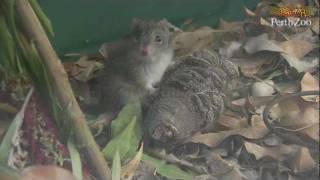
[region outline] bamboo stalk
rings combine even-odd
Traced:
[[[49,76],[53,84],[54,89],[60,103],[63,108],[70,112],[70,120],[73,126],[73,130],[78,144],[86,154],[90,164],[95,174],[99,180],[111,180],[111,172],[90,131],[86,123],[85,117],[80,108],[76,100],[68,80],[67,74],[61,62],[53,48],[42,26],[33,10],[29,4],[28,0],[16,0],[16,7],[18,18],[22,21],[23,27],[26,31],[29,38],[33,40],[35,44],[40,56],[48,71]]]

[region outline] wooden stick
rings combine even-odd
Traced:
[[[95,174],[99,180],[111,180],[111,172],[89,129],[86,123],[85,117],[80,108],[76,100],[68,80],[68,77],[61,62],[53,48],[47,36],[36,15],[30,5],[28,0],[16,0],[16,7],[18,18],[23,22],[23,27],[26,31],[30,39],[32,39],[34,42],[41,58],[47,69],[51,81],[52,81],[55,92],[58,98],[59,102],[63,108],[70,112],[70,120],[73,126],[73,129],[78,145],[83,148],[84,151]]]

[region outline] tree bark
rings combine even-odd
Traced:
[[[40,56],[47,69],[51,81],[52,81],[55,92],[62,107],[67,110],[70,114],[70,120],[73,126],[73,131],[75,135],[78,146],[82,148],[81,150],[85,152],[91,166],[94,171],[94,173],[99,180],[111,180],[111,172],[89,129],[86,122],[84,115],[79,106],[76,100],[70,85],[67,74],[61,62],[53,48],[42,26],[33,10],[30,5],[28,0],[16,0],[16,7],[18,18],[22,21],[23,27],[26,31],[29,38],[33,40]]]

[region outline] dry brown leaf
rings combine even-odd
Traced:
[[[315,141],[319,141],[319,110],[318,103],[307,102],[300,99],[300,98],[291,99],[286,101],[281,102],[278,106],[274,106],[271,110],[270,114],[273,119],[279,119],[275,128],[285,129],[292,132],[301,133],[315,140]]]
[[[255,82],[251,87],[251,93],[253,97],[259,97],[270,96],[275,93],[274,84],[275,83],[271,80],[264,80],[266,81],[259,82]]]
[[[252,11],[246,7],[244,7],[244,9],[245,13],[249,16],[255,16],[256,14]]]
[[[316,68],[317,64],[318,66],[319,58],[317,57],[304,57],[299,59],[294,56],[292,56],[289,54],[285,53],[281,53],[281,56],[288,62],[290,66],[294,67],[298,72],[307,72],[314,71],[312,70]]]
[[[21,175],[22,177],[22,179],[20,180],[76,180],[72,174],[68,171],[62,168],[56,166],[50,165],[38,165],[36,166],[32,166],[23,170]]]
[[[93,73],[103,68],[103,64],[97,61],[93,60],[89,60],[89,57],[85,56],[82,56],[79,60],[73,63],[66,63],[65,66],[67,69],[67,71],[71,77],[72,77],[79,81],[86,82],[91,79],[96,75]]]
[[[288,180],[301,180],[299,178],[290,174],[288,174]]]
[[[218,177],[219,180],[249,180],[246,176],[242,174],[238,168],[236,168],[234,169],[228,173],[224,175]]]
[[[238,30],[242,30],[243,23],[244,22],[240,21],[229,22],[221,18],[220,17],[220,21],[218,29],[221,30],[229,30],[227,31],[234,30],[232,31]]]
[[[121,172],[121,177],[125,180],[130,180],[134,176],[135,172],[139,166],[140,163],[143,155],[143,143],[142,143],[140,148],[138,152],[133,159],[128,162],[127,164],[122,167]]]
[[[265,51],[280,52],[284,52],[284,51],[281,46],[279,46],[277,42],[273,40],[269,39],[268,35],[265,33],[262,34],[258,36],[248,38],[248,41],[245,43],[244,48],[248,54],[253,54],[260,51]]]
[[[234,32],[225,30],[215,30],[209,27],[205,26],[202,27],[190,32],[176,32],[172,38],[171,43],[175,50],[175,56],[178,57],[182,57],[190,54],[198,50],[205,49],[212,49],[212,47],[214,47],[219,48],[222,41],[226,41],[227,40],[231,41],[237,38],[234,36],[238,36],[238,32]]]
[[[252,126],[251,126],[244,128],[226,131],[223,131],[215,133],[209,133],[196,135],[192,137],[190,141],[196,143],[201,143],[206,145],[210,147],[215,147],[219,145],[223,140],[232,135],[238,135],[243,136],[247,138],[254,139],[258,139],[264,137],[268,132],[268,130],[265,126],[260,116],[254,115],[252,118]]]
[[[215,123],[213,131],[229,130],[234,129],[239,129],[245,127],[249,126],[248,125],[247,121],[245,117],[242,117],[234,115],[229,115],[223,114],[221,118]]]
[[[301,41],[299,40],[310,42],[314,42],[317,40],[314,40],[315,36],[313,36],[313,33],[311,29],[308,29],[300,33],[295,33],[297,34],[290,35],[290,39],[293,40],[294,40]]]
[[[294,156],[291,162],[290,163],[292,171],[296,174],[298,173],[302,173],[307,172],[314,170],[314,167],[315,169],[317,165],[313,158],[312,158],[308,149],[304,147],[301,147],[298,151]]]
[[[293,36],[290,40],[282,42],[278,45],[285,51],[281,53],[282,57],[286,59],[290,66],[294,67],[298,72],[304,72],[311,71],[318,63],[318,57],[305,57],[306,53],[307,54],[315,48],[315,44],[311,42],[312,40],[312,32],[309,31],[311,30],[307,30],[302,33],[297,34]]]
[[[179,33],[173,38],[172,43],[175,50],[177,56],[182,56],[187,55],[195,51],[205,47],[209,45],[212,42],[213,38],[213,31],[214,30],[209,27],[203,27],[201,28],[196,30],[192,32],[183,32]]]
[[[234,164],[229,162],[224,159],[219,155],[211,152],[207,158],[206,163],[209,167],[209,170],[210,174],[220,180],[227,180],[231,179],[242,180],[249,179],[241,173],[239,169],[239,165],[238,164]]]
[[[221,54],[223,56],[228,58],[236,56],[238,54],[240,54],[242,49],[241,48],[242,44],[240,42],[236,41],[231,41],[229,42],[225,42],[223,47],[220,47],[219,50],[219,54]]]
[[[279,56],[278,53],[263,51],[264,52],[259,52],[252,55],[246,56],[240,57],[242,58],[232,58],[233,62],[239,66],[241,71],[243,75],[247,77],[251,77],[258,74],[264,74],[267,70],[268,72],[268,65],[277,60],[278,60]]]
[[[319,22],[320,18],[318,17],[317,17],[313,19],[313,23],[311,24],[313,24],[312,28],[311,28],[314,33],[319,34]]]
[[[305,74],[302,79],[301,82],[301,91],[319,91],[319,80],[318,80],[315,78],[309,73],[305,73]],[[317,100],[317,98],[315,98],[320,96],[303,96],[302,98],[307,101],[314,102]],[[319,97],[318,99],[319,100]]]
[[[278,89],[281,93],[295,93],[299,91],[300,91],[300,82],[294,81],[284,81],[286,82],[281,82],[276,84]]]
[[[210,174],[214,175],[215,176],[221,176],[228,173],[234,169],[234,167],[229,163],[225,160],[219,155],[215,153],[210,153],[206,160],[206,163],[208,166]]]
[[[303,57],[312,50],[314,49],[314,44],[304,40],[300,40],[293,39],[280,43],[280,47],[285,51],[285,53],[298,59]]]
[[[244,145],[247,151],[255,156],[256,160],[260,160],[261,158],[266,157],[268,156],[280,161],[286,160],[292,156],[297,150],[297,147],[295,146],[290,146],[282,144],[278,146],[270,147],[265,147],[258,145],[254,143],[249,142],[245,142]]]
[[[312,139],[318,142],[319,142],[319,123],[317,123],[313,124],[313,125],[309,127],[304,129],[302,132],[302,133],[306,135]]]

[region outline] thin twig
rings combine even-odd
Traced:
[[[294,132],[298,132],[309,128],[315,125],[315,124],[319,124],[317,123],[312,123],[310,124],[300,128],[295,129],[291,129],[282,127],[276,127],[276,126],[273,128],[277,129],[281,129],[287,131]]]
[[[152,149],[148,148],[149,149],[145,149],[146,152],[151,155],[165,161],[165,162],[181,166],[185,167],[199,174],[201,174],[208,173],[202,168],[198,167],[187,161],[183,160],[182,160],[178,158],[172,154],[168,155],[161,152],[156,151]]]
[[[270,121],[269,120],[269,113],[272,107],[277,104],[285,100],[297,97],[312,95],[319,95],[319,91],[303,91],[305,92],[301,92],[284,95],[274,98],[265,108],[263,112],[263,120],[266,126],[269,130],[277,135],[282,138],[292,143],[308,147],[314,149],[318,149],[319,145],[319,143],[311,139],[307,139],[305,138],[303,139],[298,135],[293,132],[278,128],[274,127]]]

